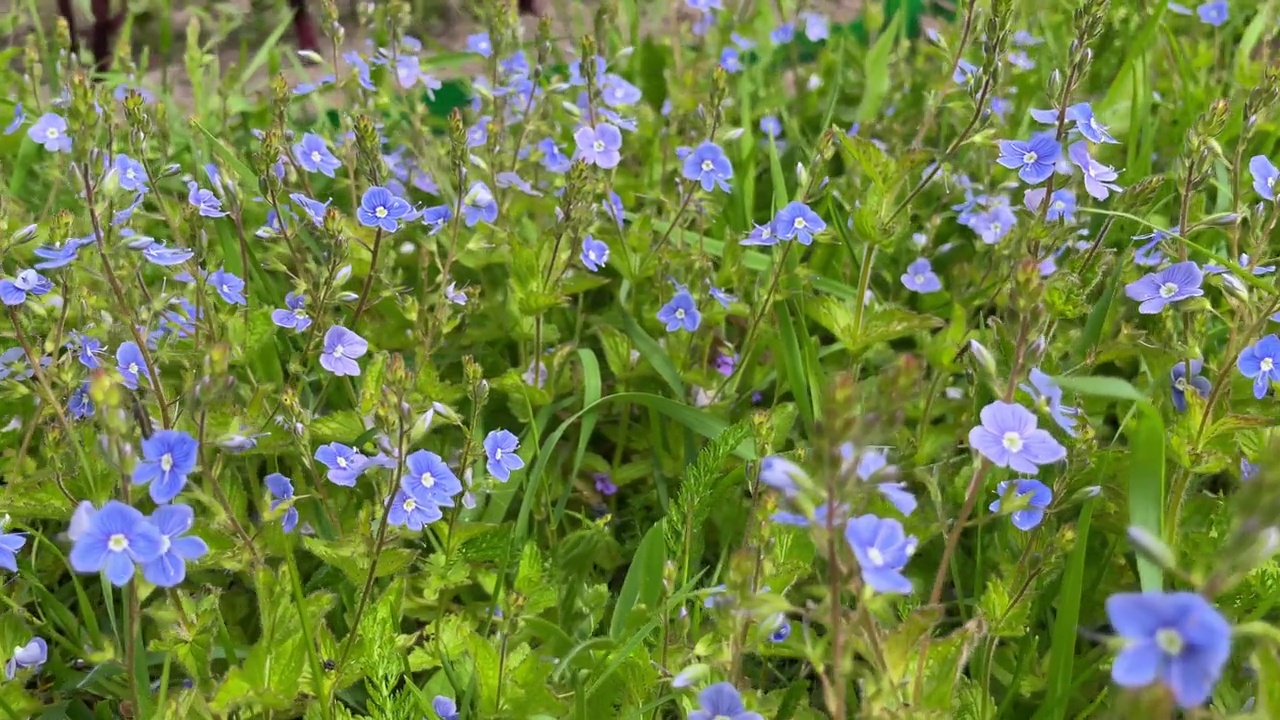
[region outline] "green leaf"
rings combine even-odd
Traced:
[[[312,441],[323,443],[337,441],[349,444],[365,432],[364,422],[358,412],[349,410],[335,413],[314,419],[309,427]]]
[[[889,69],[891,64],[890,58],[898,39],[898,28],[901,23],[902,13],[895,15],[883,32],[867,53],[864,63],[864,87],[862,97],[854,116],[858,122],[866,122],[878,118],[885,98],[890,88]]]
[[[786,383],[796,401],[803,423],[810,436],[814,435],[816,418],[819,413],[816,397],[811,396],[809,377],[805,355],[800,346],[801,340],[787,302],[777,302],[775,306],[776,317],[779,324],[779,346]],[[807,341],[809,337],[806,332],[803,337]]]
[[[648,335],[630,315],[624,312],[622,317],[624,329],[635,345],[642,358],[647,361],[664,380],[677,398],[684,398],[687,394],[678,370],[667,353],[653,338]]]
[[[609,633],[614,640],[622,640],[627,627],[627,621],[633,609],[639,608],[657,609],[663,585],[663,572],[666,561],[666,547],[663,537],[663,524],[657,523],[652,526],[641,541],[619,592],[614,608]]]
[[[1102,376],[1072,377],[1065,376],[1057,376],[1052,379],[1064,390],[1073,390],[1083,395],[1121,400],[1128,400],[1143,403],[1148,402],[1147,398],[1128,382],[1122,379]]]
[[[1074,658],[1088,548],[1088,543],[1094,499],[1087,499],[1083,505],[1075,529],[1075,543],[1062,578],[1055,608],[1056,614],[1052,632],[1048,680],[1048,701],[1043,705],[1048,719],[1061,720],[1065,717],[1072,685]]]

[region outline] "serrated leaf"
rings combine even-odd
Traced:
[[[351,444],[366,431],[362,417],[355,411],[340,411],[332,414],[313,419],[309,426],[311,438],[316,443],[341,442],[345,444]]]

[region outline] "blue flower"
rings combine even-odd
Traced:
[[[210,190],[199,187],[195,181],[187,181],[188,191],[188,203],[197,208],[199,215],[211,218],[225,217],[228,213],[222,210],[221,200]]]
[[[541,164],[550,172],[560,174],[567,172],[571,165],[571,161],[561,150],[552,137],[546,137],[537,144],[537,149],[542,153]]]
[[[1208,24],[1214,27],[1219,27],[1227,22],[1229,18],[1229,8],[1226,0],[1214,0],[1211,2],[1206,2],[1197,7],[1196,11],[1203,23]]]
[[[0,299],[6,306],[15,306],[23,304],[26,300],[28,295],[42,296],[54,289],[51,281],[34,270],[27,269],[20,272],[13,280],[5,279],[0,281]]]
[[[1056,462],[1066,457],[1066,449],[1046,431],[1038,428],[1036,416],[1021,405],[995,400],[980,411],[981,424],[971,429],[968,438],[969,444],[996,467],[1007,467],[1026,474],[1036,474],[1039,466]]]
[[[421,531],[425,526],[442,518],[443,514],[438,505],[434,503],[425,503],[410,495],[402,489],[397,490],[390,507],[387,518],[388,524],[392,526],[405,527],[413,531]]]
[[[1061,188],[1053,192],[1045,214],[1046,220],[1051,222],[1059,220],[1069,223],[1075,222],[1076,196],[1073,190],[1066,188]],[[1046,187],[1028,189],[1024,194],[1024,205],[1033,212],[1038,212],[1045,198]]]
[[[583,240],[580,258],[584,266],[592,272],[598,272],[607,262],[609,255],[609,247],[605,242],[595,239],[589,233]]]
[[[92,416],[95,411],[95,407],[90,397],[89,390],[89,382],[84,380],[72,393],[68,402],[68,408],[72,414],[72,418],[76,420],[84,419]]]
[[[1261,399],[1266,396],[1272,382],[1280,380],[1280,338],[1275,334],[1268,334],[1253,345],[1245,348],[1237,358],[1237,367],[1244,376],[1254,380],[1253,391],[1256,399]]]
[[[1052,132],[1034,133],[1028,141],[1003,140],[999,143],[1001,154],[997,162],[1006,168],[1019,170],[1019,178],[1029,185],[1038,185],[1053,175],[1057,161],[1061,155],[1061,148]]]
[[[768,637],[769,641],[773,643],[782,643],[791,635],[791,625],[784,615],[778,614],[773,621],[774,627]]]
[[[2,132],[6,136],[11,135],[19,130],[26,119],[26,115],[21,103],[16,103],[14,107],[14,114],[11,121]]]
[[[1208,700],[1230,656],[1231,644],[1231,627],[1225,618],[1201,595],[1191,592],[1116,593],[1106,600],[1108,620],[1124,642],[1112,666],[1112,679],[1123,688],[1140,688],[1159,682],[1168,687],[1179,706],[1187,710],[1202,705]]]
[[[473,183],[464,197],[462,210],[464,223],[467,227],[472,227],[481,222],[492,223],[497,219],[498,213],[497,203],[488,186],[482,180]]]
[[[1046,509],[1052,502],[1053,494],[1050,488],[1037,479],[1018,479],[1014,481],[1001,481],[996,488],[998,498],[989,505],[989,510],[994,513],[1000,513],[1003,501],[1008,496],[1012,505],[1016,508],[1011,511],[1011,523],[1020,530],[1029,531],[1041,523]]]
[[[11,572],[17,572],[16,553],[26,544],[26,539],[22,534],[16,533],[8,533],[0,532],[0,567],[8,570]]]
[[[44,113],[28,130],[28,137],[34,142],[43,146],[46,151],[53,152],[71,152],[72,140],[67,133],[68,127],[66,120],[62,117],[54,113]]]
[[[1113,182],[1118,177],[1117,173],[1112,167],[1103,165],[1095,160],[1089,155],[1087,145],[1084,141],[1078,141],[1067,148],[1067,153],[1070,161],[1082,170],[1086,192],[1097,200],[1106,200],[1110,192],[1120,192],[1122,188]]]
[[[436,453],[424,450],[419,450],[410,454],[405,461],[405,470],[400,480],[400,488],[421,505],[435,505],[454,506],[453,498],[463,489],[459,480],[447,463]]]
[[[335,484],[346,487],[351,487],[355,485],[357,479],[369,465],[370,459],[353,448],[344,444],[336,442],[332,442],[326,445],[319,446],[314,454],[313,458],[328,468],[327,479]]]
[[[165,243],[160,241],[152,241],[140,249],[144,259],[153,264],[160,266],[172,266],[180,264],[194,257],[194,250],[186,248],[172,248],[166,247]]]
[[[612,169],[620,163],[620,152],[622,137],[620,130],[612,124],[600,123],[594,127],[585,125],[578,127],[573,134],[577,148],[575,158],[597,166],[603,169]]]
[[[908,594],[912,592],[911,583],[901,572],[916,549],[917,543],[915,536],[906,536],[900,522],[894,519],[882,519],[870,513],[847,521],[845,536],[858,562],[863,580],[873,591],[881,593]]]
[[[301,193],[291,193],[289,197],[299,206],[313,223],[316,227],[323,227],[324,219],[329,204],[332,200],[321,203]]]
[[[695,332],[700,325],[701,315],[692,296],[687,290],[681,289],[673,296],[671,300],[660,309],[656,318],[664,324],[668,332],[674,332],[682,329],[689,332]]]
[[[965,59],[958,59],[952,78],[953,82],[959,85],[971,85],[981,70]]]
[[[1242,457],[1240,460],[1241,481],[1251,481],[1256,477],[1261,468],[1259,464],[1251,462],[1246,458]]]
[[[293,156],[301,168],[309,172],[319,172],[331,178],[335,177],[334,171],[341,167],[342,163],[329,149],[325,140],[321,137],[313,133],[306,133],[299,142],[295,143],[292,147]]]
[[[741,695],[737,689],[729,682],[719,682],[708,687],[701,691],[698,698],[700,709],[691,712],[688,716],[688,720],[764,720],[759,713],[746,711]]]
[[[368,349],[368,342],[352,331],[342,326],[336,325],[329,328],[324,337],[323,348],[320,363],[323,368],[339,376],[357,376],[361,374],[361,370],[356,360],[364,355]]]
[[[815,235],[820,233],[826,229],[826,224],[819,216],[804,203],[799,201],[792,201],[779,211],[772,222],[774,236],[781,240],[795,240],[806,246],[811,244]]]
[[[493,49],[488,32],[482,32],[467,36],[466,48],[470,52],[475,53],[487,58],[491,57]]]
[[[13,680],[19,669],[31,668],[37,673],[48,658],[48,650],[46,641],[40,637],[35,637],[26,644],[15,648],[12,656],[5,664],[5,675],[8,680]]]
[[[784,45],[790,43],[794,38],[795,28],[792,23],[783,23],[770,33],[770,37],[773,42],[778,45]]]
[[[264,479],[272,498],[270,505],[270,510],[274,511],[282,504],[294,499],[294,490],[292,480],[277,472],[267,475]],[[299,513],[296,507],[290,505],[281,519],[283,532],[287,534],[292,532],[296,527],[299,521]]]
[[[395,232],[399,226],[398,221],[410,214],[412,208],[408,202],[395,195],[385,187],[375,186],[367,189],[362,196],[361,203],[356,213],[358,221],[364,226],[378,228],[386,232]]]
[[[1022,389],[1032,395],[1034,401],[1048,411],[1055,423],[1072,437],[1077,435],[1075,428],[1077,415],[1081,412],[1078,408],[1063,405],[1063,391],[1053,379],[1038,368],[1031,368],[1029,375],[1030,385],[1023,384],[1019,385]]]
[[[1169,304],[1182,300],[1204,295],[1202,288],[1203,274],[1198,265],[1191,260],[1172,265],[1157,273],[1151,273],[1125,286],[1126,297],[1139,302],[1139,314],[1158,314]]]
[[[699,183],[704,191],[709,192],[718,186],[723,192],[730,192],[729,180],[733,177],[733,169],[731,163],[719,146],[711,142],[703,142],[684,158],[682,175],[687,179]]]
[[[746,246],[770,246],[778,244],[779,240],[774,234],[773,223],[769,223],[764,225],[756,225],[739,244]]]
[[[444,204],[426,208],[422,211],[421,222],[429,228],[429,235],[434,235],[441,231],[453,217],[453,212],[450,206]]]
[[[717,301],[725,310],[730,310],[732,303],[737,302],[737,297],[718,287],[712,286],[709,289],[709,293],[713,299]]]
[[[176,504],[158,507],[149,519],[162,536],[162,551],[156,558],[142,563],[143,574],[147,581],[159,587],[169,588],[178,586],[185,579],[186,562],[196,560],[208,553],[209,547],[200,537],[186,535],[194,523],[194,512],[188,505]]]
[[[1192,359],[1188,361],[1181,361],[1175,364],[1171,371],[1171,388],[1173,404],[1178,412],[1186,412],[1186,399],[1185,394],[1188,389],[1195,389],[1203,399],[1209,395],[1212,386],[1209,380],[1200,374],[1203,368],[1203,362],[1199,359]],[[1190,364],[1190,377],[1188,377],[1188,364]]]
[[[515,435],[504,429],[489,432],[483,442],[487,460],[486,467],[489,473],[501,482],[507,482],[512,471],[518,470],[524,467],[524,462],[516,452],[519,447],[519,440]]]
[[[782,493],[786,498],[794,497],[799,491],[799,486],[796,481],[808,483],[808,475],[801,467],[789,459],[780,456],[772,455],[764,458],[760,463],[758,478],[762,483]]]
[[[640,89],[620,76],[611,73],[604,76],[601,89],[601,97],[606,105],[613,108],[621,108],[633,105],[642,99],[642,93]]]
[[[1074,131],[1078,132],[1090,142],[1101,144],[1116,144],[1120,142],[1110,135],[1106,127],[1098,123],[1090,103],[1082,102],[1067,107],[1063,118],[1068,122],[1075,123]],[[1058,122],[1058,109],[1043,110],[1033,109],[1029,112],[1037,121],[1049,125],[1056,126]]]
[[[234,305],[247,305],[247,300],[244,294],[245,282],[235,275],[227,272],[221,268],[207,277],[207,283],[212,286],[224,301]]]
[[[116,353],[117,367],[123,378],[123,382],[129,389],[137,390],[141,379],[145,379],[150,383],[150,375],[143,355],[138,345],[132,341],[126,341],[119,346]]]
[[[459,720],[459,715],[456,703],[451,698],[441,695],[436,695],[432,701],[432,708],[440,720]]]
[[[105,571],[107,579],[117,587],[123,587],[134,576],[135,564],[143,564],[154,560],[164,552],[164,536],[139,510],[118,501],[112,500],[83,520],[83,526],[77,528],[73,546],[68,558],[73,569],[80,573],[96,573]]]
[[[145,168],[140,162],[134,160],[125,154],[121,153],[115,156],[113,167],[119,186],[126,191],[135,192],[142,192],[146,190],[148,178]]]
[[[1253,181],[1253,189],[1263,198],[1270,201],[1275,201],[1275,184],[1280,175],[1280,170],[1266,157],[1262,155],[1256,155],[1250,159],[1249,166]]]
[[[906,272],[900,278],[904,286],[910,291],[926,294],[943,290],[941,281],[933,271],[929,260],[925,258],[918,258],[909,265]]]
[[[288,292],[285,299],[286,309],[276,309],[272,311],[271,316],[272,322],[279,327],[301,332],[307,329],[312,323],[312,319],[307,316],[305,309],[306,297],[300,293]]]
[[[143,460],[133,469],[132,482],[137,485],[150,484],[149,490],[152,499],[159,504],[167,503],[177,496],[185,484],[187,477],[194,469],[198,460],[198,442],[185,432],[167,429],[156,431],[151,437],[141,440]]]

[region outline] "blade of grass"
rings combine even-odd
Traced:
[[[1063,575],[1055,608],[1056,614],[1052,632],[1048,680],[1049,696],[1044,706],[1048,711],[1048,719],[1061,720],[1065,717],[1070,692],[1085,570],[1094,499],[1090,498],[1084,502],[1075,527],[1075,544]]]

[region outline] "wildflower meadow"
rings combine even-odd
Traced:
[[[476,2],[459,41],[422,29],[431,4],[390,0],[349,8],[315,0],[322,53],[290,45],[288,7],[256,7],[254,24],[211,5],[173,21],[169,2],[130,3],[107,58],[95,58],[41,2],[16,3],[0,28],[0,492],[0,719],[822,719],[1280,718],[1280,242],[1280,0],[1082,0],[830,3],[621,0],[548,6],[536,21],[505,0]]]

